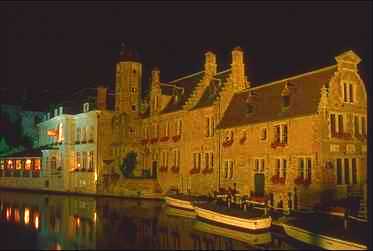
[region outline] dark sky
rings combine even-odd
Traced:
[[[138,50],[141,56],[145,73],[144,79],[147,80],[149,71],[154,66],[160,66],[162,81],[169,81],[181,76],[202,70],[205,52],[208,48],[217,54],[219,71],[227,68],[230,64],[232,48],[238,45],[244,49],[248,78],[254,85],[296,74],[335,63],[334,56],[352,48],[363,60],[360,68],[366,76],[370,62],[372,11],[370,2],[303,2],[229,2],[185,3],[181,2],[143,2],[139,3],[101,2],[62,3],[52,2],[6,4],[0,2],[0,10],[5,11],[6,37],[6,75],[0,86],[3,91],[28,89],[30,100],[36,96],[39,104],[51,102],[50,98],[59,93],[63,94],[70,93],[85,87],[92,87],[103,84],[113,87],[115,64],[119,54],[121,42]]]

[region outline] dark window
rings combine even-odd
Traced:
[[[365,117],[361,117],[362,130],[362,134],[365,135],[366,135],[366,128],[365,121]]]
[[[332,135],[335,135],[336,131],[336,125],[335,121],[336,123],[336,118],[335,114],[330,114],[330,118],[331,132]]]
[[[254,108],[252,104],[247,104],[247,113],[250,114],[254,111]]]
[[[282,175],[282,177],[286,178],[287,170],[287,160],[285,159],[283,159]]]
[[[357,173],[356,160],[354,157],[352,160],[352,184],[357,184]]]
[[[300,159],[299,160],[299,175],[303,180],[304,178],[304,159],[302,158]]]
[[[339,114],[341,115],[338,115],[338,127],[339,133],[343,133],[344,129],[343,131],[343,115]]]
[[[312,162],[310,158],[307,158],[307,177],[310,181],[311,180],[312,174]]]
[[[275,126],[275,142],[280,142],[280,126]]]
[[[283,142],[281,143],[286,144],[288,143],[288,129],[287,125],[283,125],[283,140],[282,140]]]
[[[345,158],[347,159],[344,159],[344,168],[345,180],[345,184],[350,184],[350,176],[349,163],[349,159]]]
[[[136,111],[136,105],[132,105],[132,111]]]
[[[354,124],[355,132],[355,136],[359,135],[359,120],[358,116],[355,116],[354,119]]]
[[[285,95],[284,97],[283,95],[283,105],[284,107],[288,107],[290,102],[290,96],[289,95]]]
[[[280,159],[276,159],[276,170],[275,175],[278,176],[280,175]]]
[[[350,98],[350,102],[354,102],[353,97],[353,85],[351,84],[349,84],[349,93],[350,97],[348,98]]]
[[[342,159],[337,159],[337,184],[342,184]]]
[[[344,102],[347,102],[347,84],[345,83],[343,84],[344,88]]]

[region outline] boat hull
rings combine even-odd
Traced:
[[[314,233],[297,227],[285,224],[282,225],[287,235],[302,242],[315,246],[318,246],[325,249],[330,250],[367,250],[367,246],[360,244],[355,243],[337,239],[327,236],[319,234]]]
[[[193,219],[196,218],[196,214],[195,211],[182,209],[177,207],[169,206],[167,206],[166,209],[166,214],[170,216],[181,217]]]
[[[215,225],[200,221],[195,221],[193,224],[193,228],[199,231],[204,232],[211,234],[225,237],[247,243],[250,245],[261,245],[266,244],[271,242],[272,238],[271,239],[271,234],[269,232],[257,233],[252,233],[244,232],[228,228]]]
[[[192,203],[192,201],[178,199],[171,197],[167,196],[165,197],[166,203],[169,206],[180,208],[185,210],[189,210],[194,211],[194,207]]]
[[[238,227],[243,229],[256,231],[257,230],[262,230],[267,229],[271,227],[272,220],[270,216],[269,216],[265,218],[259,218],[249,219],[232,216],[220,213],[210,210],[202,208],[196,206],[195,209],[197,216],[203,219],[209,220],[210,221],[224,224],[229,225],[234,227]]]

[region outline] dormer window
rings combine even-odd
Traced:
[[[61,105],[59,108],[59,115],[62,115],[63,113],[63,107]]]
[[[355,98],[354,97],[355,92],[354,91],[354,87],[353,83],[347,82],[343,82],[343,90],[342,88],[343,101],[346,103],[354,103]]]
[[[58,108],[54,109],[54,117],[58,116],[58,109],[56,109]]]
[[[290,97],[291,96],[287,95],[282,97],[283,99],[283,107],[289,107],[290,99]]]
[[[250,114],[254,112],[254,108],[253,104],[248,103],[246,106],[247,110],[247,114]]]
[[[87,102],[83,104],[83,112],[88,112],[89,110],[89,103]]]
[[[50,113],[48,111],[47,116],[47,120],[51,119],[50,118]]]

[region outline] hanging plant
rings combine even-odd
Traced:
[[[176,135],[172,137],[172,140],[175,142],[179,141],[181,139],[181,135]]]

